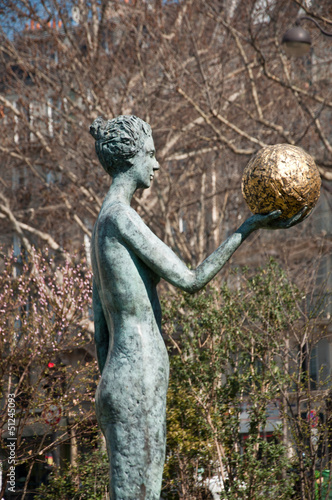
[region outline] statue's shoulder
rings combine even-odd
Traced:
[[[100,213],[99,218],[99,224],[110,224],[119,228],[120,228],[129,223],[135,221],[142,221],[140,217],[134,209],[130,206],[122,202],[118,201],[116,201],[106,204],[104,204]]]

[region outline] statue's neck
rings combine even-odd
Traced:
[[[131,179],[124,175],[118,175],[113,178],[111,186],[105,198],[105,203],[111,203],[115,201],[119,201],[125,204],[130,205],[133,195],[137,188],[136,184]]]

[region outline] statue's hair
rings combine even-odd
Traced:
[[[131,165],[129,160],[136,155],[143,146],[146,139],[152,133],[150,125],[134,115],[121,115],[113,119],[106,121],[101,117],[96,118],[90,128],[90,133],[96,139],[95,147],[100,163],[108,174],[112,176],[116,172]]]

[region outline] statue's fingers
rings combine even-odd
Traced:
[[[309,209],[307,206],[307,211],[302,220],[303,221],[312,213],[313,209],[314,208]]]
[[[268,219],[272,221],[273,220],[277,219],[281,216],[282,212],[281,210],[276,210],[274,211],[273,211],[268,214],[267,215]]]
[[[296,221],[302,221],[304,218],[308,210],[308,208],[306,205],[302,210],[301,209],[299,213],[294,216]]]
[[[296,214],[291,218],[289,220],[287,224],[287,227],[290,227],[304,220],[304,216],[306,213],[308,209],[308,207],[306,206],[302,209]]]

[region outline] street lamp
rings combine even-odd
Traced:
[[[306,54],[309,52],[311,44],[311,39],[309,33],[300,26],[300,23],[304,20],[308,20],[314,23],[318,27],[322,34],[328,36],[332,36],[332,33],[327,32],[321,28],[319,24],[312,18],[307,16],[301,16],[295,21],[295,26],[287,31],[283,36],[282,41],[282,45],[285,51],[288,55],[295,56],[301,56]]]

